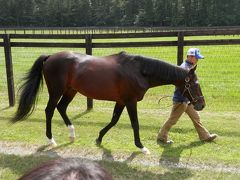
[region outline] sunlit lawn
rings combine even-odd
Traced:
[[[219,136],[215,143],[202,143],[198,141],[197,133],[188,117],[185,114],[176,125],[171,129],[170,136],[176,142],[171,146],[159,146],[156,142],[156,136],[159,129],[168,116],[171,106],[171,97],[174,87],[170,86],[157,87],[148,91],[144,99],[138,105],[141,138],[144,145],[149,148],[152,154],[148,157],[140,154],[137,158],[158,161],[165,159],[174,162],[184,162],[210,164],[220,164],[226,166],[236,166],[240,168],[240,133],[239,129],[240,125],[240,95],[239,91],[240,87],[240,63],[239,59],[240,55],[240,45],[232,46],[199,46],[206,58],[200,61],[197,70],[204,95],[208,106],[200,113],[203,123],[210,132],[217,133]],[[3,47],[0,50],[0,73],[1,77],[0,86],[0,133],[1,131],[0,141],[21,142],[21,143],[42,145],[46,144],[45,129],[45,116],[44,111],[48,98],[45,84],[40,95],[36,111],[26,121],[9,126],[8,121],[12,116],[16,108],[8,108],[8,100]],[[85,113],[86,107],[86,98],[78,94],[70,105],[68,109],[69,116],[76,128],[76,142],[64,148],[72,148],[89,149],[98,152],[102,150],[95,146],[95,140],[99,132],[110,120],[114,104],[113,102],[99,101],[94,101],[94,107],[92,111]],[[170,178],[206,178],[210,175],[214,179],[239,178],[239,174],[228,174],[223,172],[219,174],[209,171],[197,171],[186,169],[170,169],[160,166],[154,167],[114,162],[108,162],[102,161],[101,163],[118,179],[143,179],[149,177],[149,179]],[[133,134],[129,119],[125,110],[119,122],[104,138],[102,145],[109,150],[112,156],[126,155],[139,150],[135,146],[133,140]],[[20,79],[24,74],[32,65],[35,59],[41,54],[50,54],[67,49],[53,48],[12,48],[12,52],[14,68],[14,77],[16,92],[20,82]],[[15,179],[32,167],[32,164],[36,165],[49,159],[46,157],[23,157],[12,155],[0,154],[0,177]],[[109,55],[124,50],[129,53],[138,54],[168,61],[176,65],[177,47],[154,47],[152,48],[132,48],[94,49],[92,53],[96,56]],[[53,119],[53,134],[58,144],[63,144],[68,142],[68,131],[56,110]],[[70,49],[78,52],[85,53],[85,49]],[[158,103],[158,100],[165,95],[169,96]],[[188,47],[185,47],[185,53]]]

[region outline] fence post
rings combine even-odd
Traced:
[[[178,32],[178,45],[177,60],[177,64],[180,65],[181,65],[183,61],[183,57],[184,45],[184,32]]]
[[[9,104],[10,106],[14,106],[15,104],[15,95],[14,84],[13,71],[12,60],[11,49],[10,38],[8,34],[4,34],[3,41],[4,39],[4,48],[5,56],[6,70],[7,78],[8,90]]]
[[[86,34],[85,38],[86,50],[86,54],[91,55],[92,55],[92,35],[90,34]],[[87,110],[89,110],[93,108],[93,100],[91,98],[87,98]]]

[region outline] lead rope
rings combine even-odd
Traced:
[[[160,104],[160,102],[164,99],[172,97],[171,95],[164,95],[158,100],[158,104]],[[167,105],[169,106],[165,106],[164,108],[173,106],[171,105]]]

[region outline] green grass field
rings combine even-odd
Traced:
[[[210,132],[219,134],[219,138],[214,143],[205,143],[199,142],[196,132],[189,118],[185,114],[180,120],[171,130],[170,135],[175,143],[171,146],[161,146],[156,143],[156,136],[159,129],[168,116],[171,106],[171,97],[167,97],[158,104],[158,100],[165,95],[171,96],[175,86],[164,86],[155,88],[148,91],[143,100],[138,104],[138,108],[140,128],[140,133],[143,144],[150,149],[152,155],[146,156],[136,153],[132,163],[113,161],[107,161],[103,158],[99,163],[112,173],[115,179],[205,179],[210,177],[210,179],[240,179],[240,129],[239,131],[240,123],[240,95],[239,91],[240,87],[240,45],[227,45],[225,46],[198,46],[206,58],[200,61],[198,67],[197,71],[205,98],[207,106],[200,114],[204,125]],[[68,108],[68,113],[75,127],[77,137],[75,143],[64,146],[69,141],[68,138],[68,132],[57,110],[53,118],[53,134],[58,144],[63,145],[60,149],[63,151],[70,149],[80,149],[91,154],[105,152],[110,156],[119,159],[125,160],[134,152],[140,151],[135,146],[133,140],[133,134],[129,119],[126,110],[124,112],[119,122],[104,138],[102,144],[104,148],[98,148],[95,144],[95,140],[98,135],[99,130],[105,126],[110,120],[114,104],[113,102],[100,101],[94,101],[94,109],[89,112],[85,112],[86,108],[86,98],[78,94]],[[43,90],[40,94],[36,110],[26,121],[12,125],[7,124],[9,120],[15,112],[16,106],[12,108],[8,108],[8,101],[4,55],[3,48],[0,48],[0,73],[1,77],[0,86],[0,142],[20,143],[29,145],[40,146],[46,144],[47,140],[45,136],[45,116],[44,111],[48,98],[45,84]],[[49,160],[48,156],[37,156],[31,155],[23,156],[4,153],[0,153],[0,179],[15,179],[34,166]],[[14,68],[14,77],[16,92],[21,82],[21,78],[32,65],[36,58],[41,54],[50,54],[67,49],[53,48],[12,48],[12,53]],[[177,47],[155,47],[153,48],[135,48],[93,49],[93,55],[98,56],[109,55],[123,50],[133,54],[140,54],[146,56],[165,60],[176,65]],[[166,161],[177,164],[181,163],[188,164],[188,167],[174,168],[167,167],[162,164]],[[195,164],[213,167],[220,167],[220,170],[215,171],[210,168],[188,168]],[[225,172],[223,167],[235,168],[239,172],[233,171]],[[157,165],[145,164],[144,166],[144,161],[153,162],[157,162]],[[84,53],[85,49],[70,49],[72,50]],[[185,53],[189,47],[185,47]],[[229,38],[240,38],[237,36]],[[206,37],[209,39],[217,37]],[[195,39],[200,39],[200,37],[195,37]]]

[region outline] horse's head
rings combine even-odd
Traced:
[[[185,79],[183,84],[180,87],[180,89],[183,95],[184,96],[188,98],[191,104],[192,103],[194,105],[194,109],[198,110],[196,111],[201,111],[205,106],[205,102],[204,97],[202,93],[200,85],[198,81],[197,75],[195,74],[196,66],[188,72],[188,74]]]

